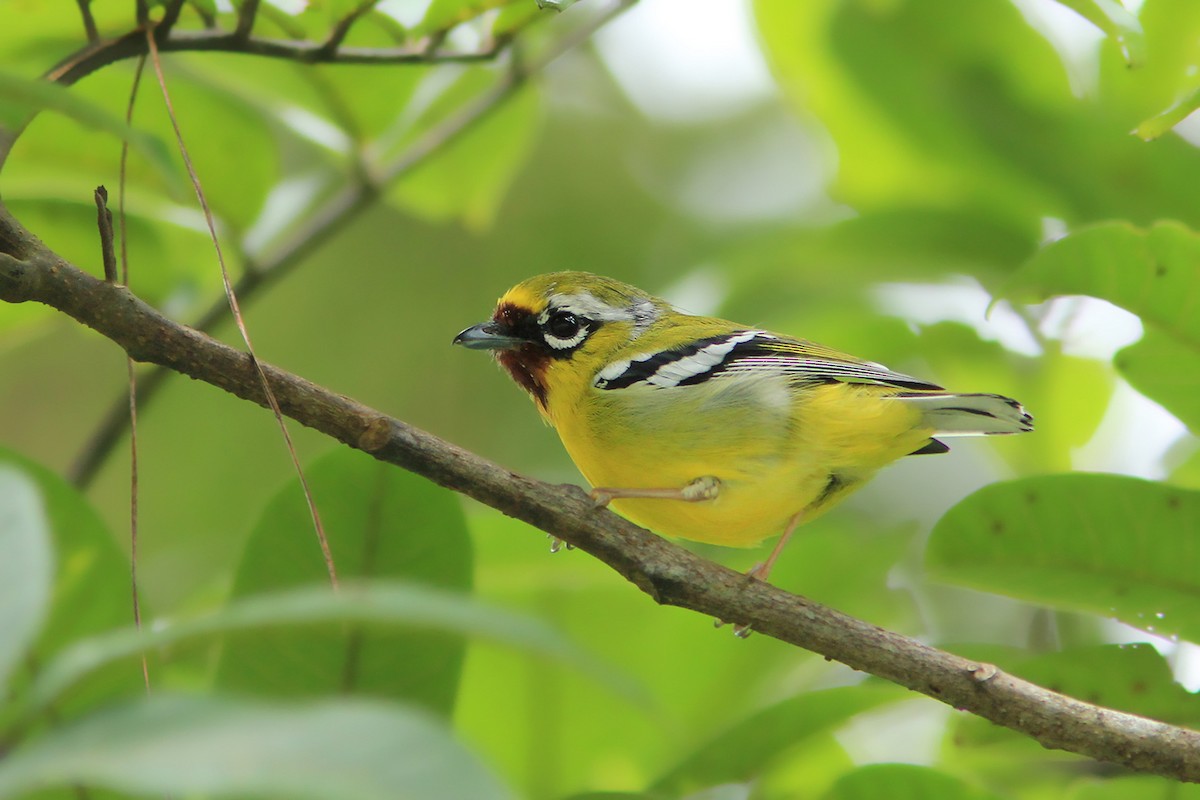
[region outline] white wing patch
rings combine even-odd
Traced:
[[[676,387],[682,382],[708,372],[723,362],[728,355],[737,345],[754,339],[763,332],[757,331],[747,331],[740,334],[729,337],[722,341],[707,345],[695,353],[665,364],[646,380],[649,384],[665,388]]]

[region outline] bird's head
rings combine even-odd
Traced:
[[[635,338],[669,310],[667,304],[634,287],[609,278],[581,272],[556,272],[533,277],[512,288],[499,299],[491,320],[466,329],[456,336],[453,343],[473,349],[493,350],[499,362],[520,386],[529,392],[543,412],[547,411],[549,394],[560,384],[589,382],[609,361],[612,354]]]

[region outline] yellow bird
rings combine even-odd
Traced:
[[[846,497],[882,467],[906,455],[944,453],[950,449],[937,437],[1010,434],[1032,430],[1032,419],[1017,401],[997,394],[960,394],[813,343],[715,318],[690,315],[634,287],[609,278],[581,272],[556,272],[527,279],[500,297],[491,321],[465,329],[453,343],[494,351],[499,362],[529,394],[593,489],[592,496],[626,517],[662,535],[735,547],[755,546],[769,536],[782,535],[771,555],[751,573],[764,581],[787,540],[802,521],[810,521]]]

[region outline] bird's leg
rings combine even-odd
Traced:
[[[765,561],[754,566],[746,573],[747,577],[762,581],[766,581],[777,559],[803,518],[803,511],[799,511],[790,519],[784,532]],[[734,625],[733,634],[739,638],[747,638],[752,632],[750,625]],[[720,627],[726,623],[718,619],[713,621],[716,627]]]
[[[747,572],[748,576],[765,582],[770,574],[777,559],[799,525],[803,518],[803,511],[797,513],[790,519],[784,532],[773,548],[766,561],[756,565]]]
[[[591,490],[590,497],[600,507],[606,507],[611,500],[621,498],[651,498],[680,500],[688,502],[697,502],[714,499],[719,495],[721,482],[715,476],[702,476],[693,480],[681,488],[628,488],[596,487]]]

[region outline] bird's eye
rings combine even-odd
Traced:
[[[549,334],[558,339],[569,340],[575,337],[579,333],[580,322],[573,313],[565,311],[558,311],[553,314],[546,323],[546,329]]]

